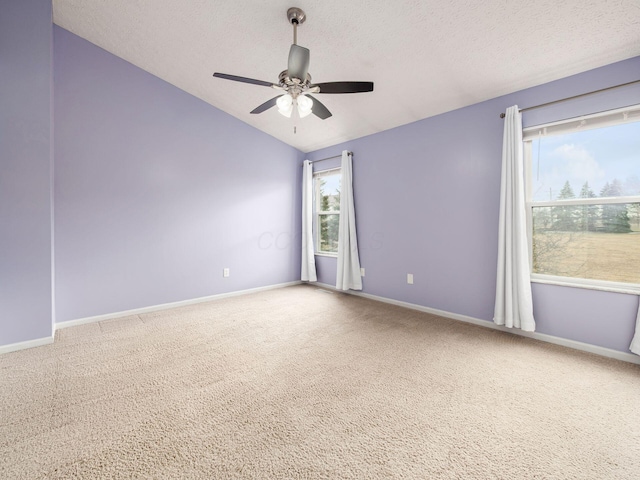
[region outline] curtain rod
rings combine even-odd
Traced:
[[[523,112],[567,101],[590,95],[634,84],[640,83],[640,80],[637,80],[629,82],[604,88],[590,92],[585,93],[549,102],[525,108],[519,110],[519,112]],[[499,118],[505,118],[505,113],[501,113]]]
[[[337,155],[321,159],[310,161],[311,164],[318,162],[324,161],[336,158],[340,158],[342,157],[341,153],[340,155]],[[351,156],[353,155],[353,152],[349,151],[346,153]]]

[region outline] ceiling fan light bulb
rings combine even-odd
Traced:
[[[279,113],[288,118],[290,118],[293,110],[293,99],[291,95],[285,94],[278,98],[276,102],[278,109]]]
[[[293,100],[292,96],[289,94],[284,94],[278,98],[276,102],[278,109],[283,110],[287,110],[292,106]]]
[[[300,95],[297,99],[297,104],[298,112],[301,119],[307,116],[312,112],[313,102],[310,98],[304,95]]]

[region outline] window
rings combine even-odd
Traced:
[[[532,281],[563,284],[640,294],[640,106],[627,108],[526,129],[523,134],[527,181],[527,208]]]
[[[314,222],[316,254],[337,255],[338,250],[340,202],[341,172],[339,168],[314,173],[314,208],[315,214]]]

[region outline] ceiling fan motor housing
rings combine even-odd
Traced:
[[[308,49],[295,44],[292,44],[290,49],[288,61],[288,75],[293,81],[298,80],[303,83],[307,79],[310,60],[310,53]]]

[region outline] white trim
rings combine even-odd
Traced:
[[[604,291],[632,295],[640,295],[640,284],[632,283],[615,282],[602,280],[577,278],[575,277],[569,277],[532,273],[531,276],[531,282],[536,283],[555,285],[570,287]]]
[[[53,336],[36,339],[10,344],[0,346],[0,355],[3,354],[25,349],[46,345],[54,343],[54,336]]]
[[[314,255],[317,256],[328,257],[333,258],[337,258],[337,253],[323,252],[314,252]]]
[[[606,197],[576,198],[558,200],[540,201],[534,200],[527,202],[529,207],[543,207],[564,206],[587,205],[595,205],[622,204],[631,204],[640,203],[640,196],[634,196]]]
[[[330,285],[313,281],[310,285],[336,292],[359,296],[373,300],[464,322],[480,326],[571,348],[635,364],[640,364],[640,357],[632,354],[571,340],[535,332],[526,332],[496,325],[492,322],[406,302],[356,291],[341,291]],[[63,328],[115,318],[206,302],[213,300],[248,294],[302,284],[308,282],[294,281],[289,282],[233,292],[147,307],[63,322],[56,324],[56,328]],[[54,342],[54,336],[53,336],[0,346],[0,354],[51,344]]]
[[[321,242],[320,222],[319,221],[321,215],[340,215],[340,211],[331,210],[327,211],[319,210],[321,201],[321,197],[319,185],[321,185],[315,180],[322,177],[340,175],[340,179],[342,179],[341,165],[330,169],[313,172],[313,199],[313,229],[315,242],[314,243],[314,255],[327,256],[335,256],[337,259],[338,252],[328,252],[320,250]]]
[[[483,320],[465,315],[458,314],[388,298],[356,291],[341,291],[330,285],[317,282],[315,286],[338,292],[362,297],[377,301],[452,319],[476,325],[541,341],[595,354],[602,356],[640,365],[640,356],[598,346],[541,333],[533,332],[527,332],[517,329],[511,329],[503,326],[499,326],[490,321]]]
[[[291,286],[301,284],[301,280],[283,283],[243,290],[219,294],[181,301],[162,304],[135,309],[88,317],[56,323],[56,329],[60,329],[122,317],[147,313],[168,309],[211,301],[231,297],[238,296]]]

